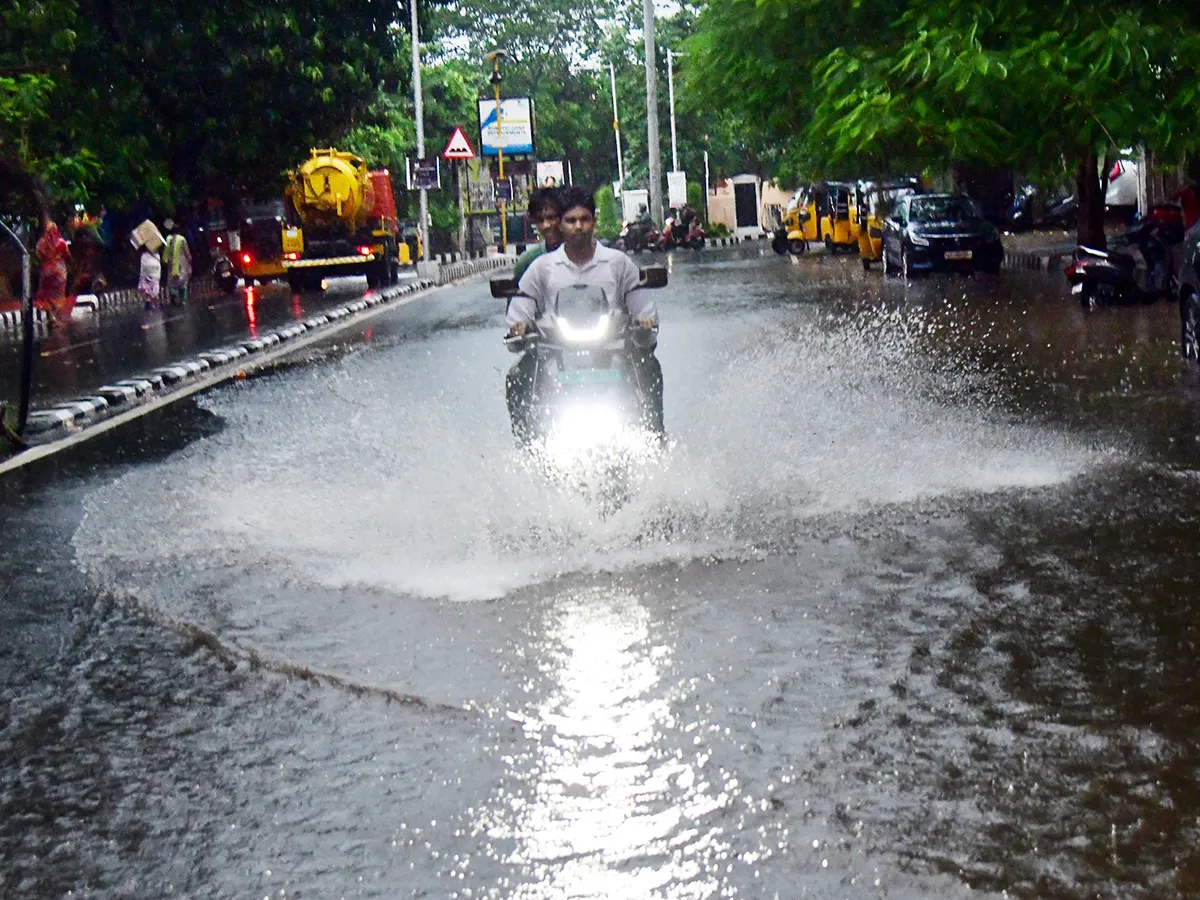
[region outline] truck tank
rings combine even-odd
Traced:
[[[363,159],[353,154],[331,148],[312,150],[311,157],[292,173],[288,192],[293,208],[303,223],[310,226],[339,227],[351,232],[361,226],[375,211],[374,184]]]

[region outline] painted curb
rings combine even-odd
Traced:
[[[300,322],[290,323],[254,337],[235,342],[228,346],[202,351],[195,356],[99,387],[93,394],[30,412],[24,436],[32,447],[42,448],[77,434],[93,425],[175,393],[199,382],[219,383],[272,351],[303,335],[317,335],[337,330],[336,326],[348,317],[373,307],[383,310],[397,300],[437,287],[431,279],[421,279],[353,301]],[[25,454],[18,454],[10,458],[16,462]]]
[[[58,450],[57,443],[71,439],[83,440],[89,428],[106,423],[112,428],[144,406],[169,403],[173,395],[181,396],[210,388],[242,372],[268,364],[299,338],[315,339],[335,333],[355,321],[360,314],[379,312],[450,283],[496,269],[510,268],[515,260],[513,256],[495,254],[481,258],[462,260],[440,268],[437,279],[422,278],[365,295],[341,306],[226,346],[199,352],[195,356],[96,388],[95,393],[30,412],[24,436],[31,448],[0,461],[0,474]]]

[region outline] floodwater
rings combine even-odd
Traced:
[[[52,471],[8,482],[3,512],[7,649],[0,740],[0,893],[7,897],[916,898],[1200,897],[1200,692],[1196,666],[1200,565],[1189,551],[1200,517],[1197,376],[1177,361],[1175,313],[1165,306],[1079,311],[1056,280],[1034,273],[890,283],[844,259],[779,260],[767,251],[673,256],[671,286],[659,294],[669,450],[639,470],[630,502],[602,514],[587,491],[544,479],[511,444],[504,405],[501,312],[482,284],[453,289],[376,320],[368,334],[318,349],[272,374],[218,389]]]

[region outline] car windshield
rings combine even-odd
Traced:
[[[979,217],[979,212],[973,201],[966,197],[958,196],[949,197],[930,197],[912,201],[910,209],[910,221],[926,223],[950,221],[962,221]]]

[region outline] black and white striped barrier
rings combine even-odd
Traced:
[[[509,268],[514,264],[516,257],[508,255],[494,254],[482,258],[465,260],[440,266],[438,273],[438,284],[443,285],[481,272],[503,268]]]
[[[1050,272],[1055,271],[1063,267],[1063,262],[1071,258],[1072,254],[1059,251],[1045,253],[1017,251],[1005,254],[1003,264],[1006,268],[1022,270],[1045,271]]]
[[[421,279],[372,293],[356,301],[228,346],[201,352],[195,358],[184,360],[100,387],[93,394],[31,412],[23,435],[29,444],[37,445],[48,444],[76,433],[91,425],[203,380],[208,375],[233,373],[244,365],[297,338],[330,329],[332,324],[370,308],[384,306],[402,297],[436,286],[432,279]]]
[[[22,311],[18,310],[0,312],[0,328],[9,331],[20,331],[24,320]],[[49,318],[46,311],[35,309],[34,314],[35,325],[39,325],[44,327],[48,326]]]

